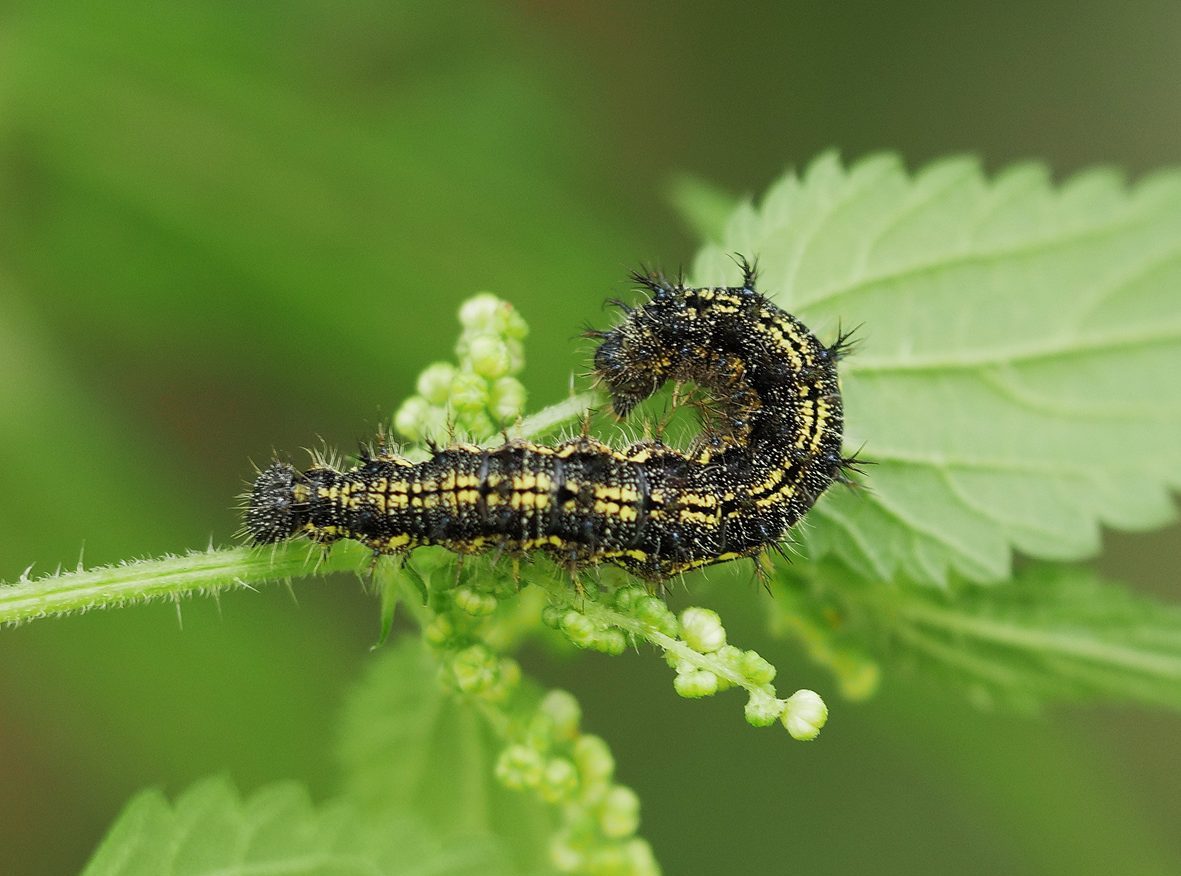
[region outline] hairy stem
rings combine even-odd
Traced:
[[[528,438],[547,434],[564,424],[583,417],[587,411],[602,404],[605,399],[602,394],[594,391],[589,391],[573,395],[564,401],[550,406],[537,413],[525,418],[515,427],[509,430],[510,436],[516,438]]]
[[[777,696],[775,689],[771,684],[756,684],[736,670],[717,655],[696,651],[683,641],[669,636],[653,626],[618,610],[588,600],[579,609],[588,616],[607,624],[617,627],[645,640],[677,658],[686,662],[698,669],[706,670],[736,686],[744,688],[752,693],[757,692],[773,697]]]
[[[0,585],[0,625],[15,625],[27,620],[146,601],[156,598],[177,598],[194,594],[212,595],[223,590],[243,588],[253,589],[255,584],[340,571],[362,569],[369,552],[359,545],[342,545],[329,554],[305,543],[288,543],[269,548],[240,547],[205,551],[56,574],[37,579],[23,578],[12,585]]]
[[[11,584],[0,583],[0,626],[13,625],[39,618],[119,606],[161,598],[175,599],[194,594],[211,595],[226,589],[252,588],[255,584],[346,571],[364,571],[371,555],[367,548],[352,542],[340,542],[328,552],[300,540],[263,548],[239,547],[204,551],[55,574],[36,579],[25,576]],[[598,392],[583,392],[526,418],[512,433],[517,438],[543,434],[584,415],[588,408],[602,401]]]

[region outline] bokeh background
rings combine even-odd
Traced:
[[[1109,2],[627,4],[517,2],[182,3],[8,0],[0,13],[0,580],[86,560],[91,564],[229,542],[236,525],[231,499],[271,448],[355,444],[388,418],[423,364],[450,351],[458,302],[484,288],[513,300],[532,326],[526,379],[535,408],[563,398],[587,351],[571,339],[638,263],[687,264],[697,243],[670,203],[684,178],[702,178],[733,194],[757,193],[781,172],[834,145],[850,158],[887,147],[916,165],[950,152],[973,152],[992,170],[1018,158],[1044,158],[1060,176],[1098,162],[1140,171],[1181,161],[1181,6],[1171,0]],[[644,800],[644,829],[669,873],[1174,874],[1181,872],[1181,719],[1124,707],[1059,707],[1042,716],[978,714],[949,692],[894,671],[870,704],[839,703],[832,681],[763,629],[753,588],[710,592],[735,638],[764,652],[794,683],[829,692],[834,718],[815,746],[746,727],[734,699],[690,703],[674,697],[666,668],[649,654],[563,660],[530,651],[526,668],[583,700],[588,728],[612,741],[621,774]],[[377,607],[353,577],[282,587],[183,604],[140,607],[0,630],[0,873],[25,875],[75,872],[126,799],[144,785],[175,793],[196,778],[225,770],[246,790],[289,776],[331,793],[333,713],[370,658]],[[1139,588],[1176,599],[1181,535],[1109,536],[1103,568]]]

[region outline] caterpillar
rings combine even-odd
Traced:
[[[617,450],[586,434],[551,446],[513,439],[490,449],[462,443],[434,449],[429,459],[415,463],[383,447],[344,472],[320,461],[304,472],[278,459],[258,475],[249,494],[244,530],[255,544],[272,543],[300,535],[325,544],[344,538],[361,541],[377,554],[399,554],[422,545],[442,545],[463,555],[496,548],[517,556],[538,550],[573,570],[606,562],[656,583],[691,569],[757,554],[778,545],[835,479],[844,481],[857,460],[841,455],[843,416],[836,364],[849,347],[849,333],[840,332],[834,344],[825,346],[797,319],[779,308],[756,289],[756,268],[739,256],[743,277],[739,287],[696,288],[638,271],[631,277],[648,295],[634,308],[618,302],[626,315],[612,330],[585,332],[599,342],[594,357],[594,373],[610,393],[615,414],[623,417],[667,381],[692,381],[708,395],[714,412],[688,453],[650,439]]]

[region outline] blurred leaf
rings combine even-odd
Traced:
[[[265,873],[293,876],[372,876],[376,874],[436,874],[440,876],[504,874],[512,872],[489,839],[439,840],[413,818],[402,814],[376,818],[341,802],[314,808],[304,788],[294,784],[271,784],[244,801],[226,778],[213,778],[194,785],[171,806],[159,791],[144,792],[130,802],[84,871],[85,876],[188,876]]]
[[[393,625],[399,599],[399,584],[398,579],[392,576],[382,576],[377,579],[380,603],[379,635],[375,647],[385,644]]]
[[[989,182],[970,158],[940,161],[911,177],[894,156],[875,156],[846,169],[833,154],[775,184],[759,207],[739,207],[719,245],[707,245],[696,261],[695,280],[710,284],[734,279],[731,251],[759,258],[762,288],[824,336],[834,338],[838,325],[861,325],[859,347],[841,366],[846,410],[846,444],[874,462],[865,492],[833,491],[819,503],[801,537],[813,558],[830,551],[875,580],[901,575],[922,583],[945,583],[950,569],[979,582],[1007,579],[1012,548],[1045,559],[1078,559],[1098,552],[1100,523],[1129,530],[1160,526],[1175,514],[1168,488],[1181,487],[1181,286],[1181,172],[1159,173],[1128,190],[1114,171],[1092,170],[1055,189],[1039,166],[1016,166]]]
[[[5,467],[5,501],[0,504],[0,527],[6,535],[0,550],[0,580],[17,576],[26,565],[38,559],[37,571],[46,572],[58,561],[77,561],[83,541],[90,540],[90,556],[108,560],[119,559],[118,534],[121,529],[138,533],[140,550],[166,550],[185,546],[184,530],[204,534],[209,526],[195,513],[194,502],[171,502],[168,515],[160,515],[157,503],[127,501],[122,497],[193,495],[201,487],[175,475],[169,454],[152,442],[151,435],[126,416],[78,388],[76,377],[61,362],[38,322],[23,305],[5,275],[0,278],[0,391],[0,447],[2,458],[30,462]],[[80,529],[80,520],[88,514],[93,526]]]
[[[1050,700],[1119,699],[1181,709],[1181,606],[1165,605],[1104,582],[1087,569],[1069,566],[1039,565],[1022,570],[1012,582],[985,588],[972,584],[956,584],[947,592],[911,586],[852,585],[832,563],[805,579],[794,572],[783,574],[785,600],[775,602],[775,613],[784,612],[793,628],[802,609],[814,624],[810,629],[828,627],[829,652],[874,642],[885,657],[914,662],[969,690],[977,702],[1027,706]],[[823,586],[825,581],[840,581],[841,587]]]
[[[494,779],[493,768],[502,745],[475,708],[442,689],[436,678],[438,666],[420,642],[402,640],[380,654],[345,704],[338,750],[344,776],[343,795],[367,810],[412,810],[442,836],[469,833],[491,833],[510,843],[520,865],[529,870],[544,868],[547,859],[543,841],[556,827],[548,810],[528,796],[508,790]]]
[[[373,406],[373,385],[341,378],[343,374],[407,374],[438,354],[432,332],[397,330],[409,316],[416,326],[450,325],[455,301],[481,287],[527,297],[560,311],[559,300],[579,286],[539,287],[538,277],[612,277],[602,255],[633,250],[635,237],[600,205],[602,166],[560,93],[544,41],[524,38],[511,10],[476,3],[459,10],[415,0],[398,4],[360,2],[332,10],[313,3],[187,6],[182,13],[139,0],[102,7],[70,2],[51,10],[26,2],[6,17],[0,65],[0,196],[0,254],[28,290],[69,299],[71,306],[50,312],[67,327],[79,319],[92,327],[80,340],[116,338],[133,349],[156,348],[161,332],[191,360],[216,368],[228,383],[245,365],[253,379]],[[539,339],[548,359],[564,349],[568,331]],[[379,402],[389,406],[407,386],[390,385]],[[356,344],[360,324],[374,327]],[[440,44],[463,50],[439,53]]]
[[[722,239],[728,222],[739,200],[731,194],[701,178],[686,175],[677,177],[669,187],[668,198],[697,237],[706,241],[718,241]]]

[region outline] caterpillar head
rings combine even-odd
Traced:
[[[656,391],[665,379],[659,349],[648,331],[637,331],[627,322],[606,334],[594,357],[594,369],[597,376],[607,387],[612,397],[613,408],[619,416],[625,416],[639,403]]]
[[[252,486],[244,516],[245,531],[254,544],[269,544],[289,538],[301,527],[307,515],[305,501],[300,501],[296,495],[298,474],[291,464],[276,461],[259,474]]]

